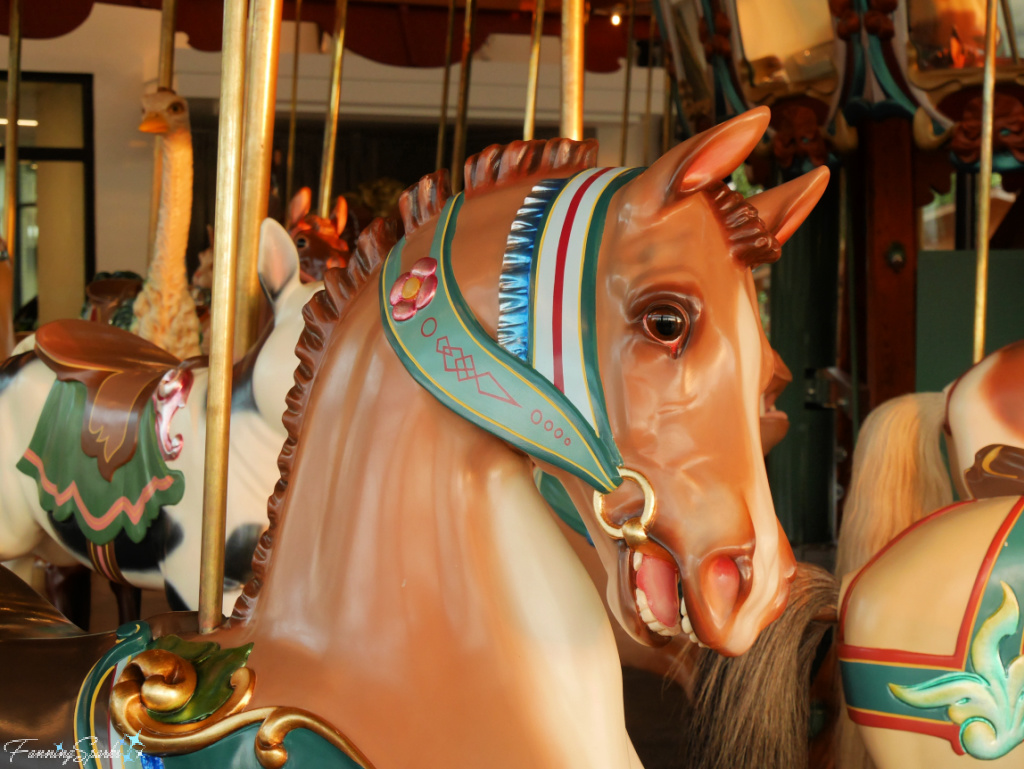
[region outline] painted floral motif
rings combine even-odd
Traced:
[[[966,752],[977,759],[988,760],[999,758],[1024,741],[1024,655],[1017,657],[1004,667],[999,648],[1002,640],[1016,633],[1020,618],[1019,604],[1013,590],[1002,581],[1003,601],[999,609],[986,620],[977,633],[971,647],[971,662],[975,672],[953,672],[913,686],[889,685],[890,690],[900,700],[916,708],[930,708],[947,707],[948,718],[960,727],[960,740]]]
[[[416,262],[410,271],[400,275],[390,290],[389,301],[392,306],[392,317],[399,322],[413,318],[419,310],[430,304],[436,292],[438,283],[436,276],[437,261],[430,257],[424,257]]]

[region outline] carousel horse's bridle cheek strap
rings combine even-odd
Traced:
[[[451,258],[452,244],[464,199],[460,193],[445,204],[428,253],[413,261],[403,257],[404,239],[397,244],[384,262],[380,291],[381,319],[388,341],[408,373],[436,399],[462,417],[540,461],[547,462],[580,479],[600,493],[611,493],[628,477],[645,489],[645,511],[635,524],[605,528],[611,536],[644,541],[655,514],[653,490],[640,473],[619,474],[622,459],[612,435],[598,369],[596,343],[588,329],[595,328],[596,268],[606,217],[614,193],[639,174],[641,169],[588,169],[568,178],[543,180],[532,188],[519,210],[506,247],[499,290],[500,315],[497,341],[480,325],[458,285]]]
[[[648,543],[648,533],[657,516],[657,498],[652,485],[642,473],[625,467],[619,467],[618,472],[622,479],[632,481],[639,485],[644,495],[644,505],[640,516],[630,518],[621,525],[615,525],[608,518],[604,499],[610,494],[595,490],[593,497],[593,506],[598,523],[607,535],[613,539],[623,539],[631,549],[635,550]]]

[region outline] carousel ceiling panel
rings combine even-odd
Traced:
[[[349,3],[346,48],[366,58],[389,65],[407,67],[438,67],[444,64],[444,42],[447,24],[447,0],[408,0],[398,3],[387,0],[363,0]],[[594,0],[591,4],[592,14],[586,37],[586,69],[593,72],[610,72],[618,69],[626,48],[626,25],[613,26],[610,21],[610,9],[626,7],[624,0]],[[22,0],[22,31],[25,38],[52,38],[67,34],[86,20],[96,0]],[[218,51],[222,43],[223,0],[178,0],[177,29],[186,34],[192,47],[204,51]],[[532,3],[527,0],[478,0],[474,50],[478,50],[493,33],[530,34]],[[301,20],[317,23],[322,30],[332,30],[335,0],[304,0]],[[547,0],[544,34],[556,36],[560,33],[560,0]],[[106,3],[160,11],[161,0],[101,0]],[[649,5],[645,3],[637,18],[636,37],[644,40],[649,34]],[[462,45],[463,13],[457,10],[453,49],[457,58]],[[0,0],[0,34],[8,34],[8,0]],[[284,2],[284,19],[294,20],[295,2]]]
[[[21,11],[22,36],[26,38],[37,39],[55,38],[69,33],[84,22],[92,9],[95,0],[22,0]],[[7,36],[9,31],[9,0],[0,0],[0,34]]]

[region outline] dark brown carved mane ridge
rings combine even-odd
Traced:
[[[738,193],[729,188],[726,184],[718,182],[705,189],[721,221],[727,228],[733,257],[745,265],[752,268],[762,264],[775,262],[781,257],[781,245],[774,234],[770,232],[755,208]]]
[[[375,219],[359,237],[354,258],[345,269],[329,269],[324,278],[324,289],[318,292],[303,309],[305,325],[296,349],[299,362],[294,375],[295,384],[288,393],[283,421],[287,431],[287,437],[278,459],[278,465],[281,475],[268,502],[269,527],[262,535],[254,552],[252,564],[253,576],[247,583],[233,610],[231,621],[246,622],[252,617],[265,576],[284,509],[287,489],[295,458],[295,452],[314,382],[324,360],[324,352],[333,331],[343,317],[350,301],[368,284],[393,246],[398,242],[398,222],[394,219]]]

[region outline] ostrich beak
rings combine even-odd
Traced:
[[[149,112],[144,116],[142,121],[139,126],[139,130],[143,132],[157,134],[167,133],[169,130],[169,125],[165,117],[159,113]]]

